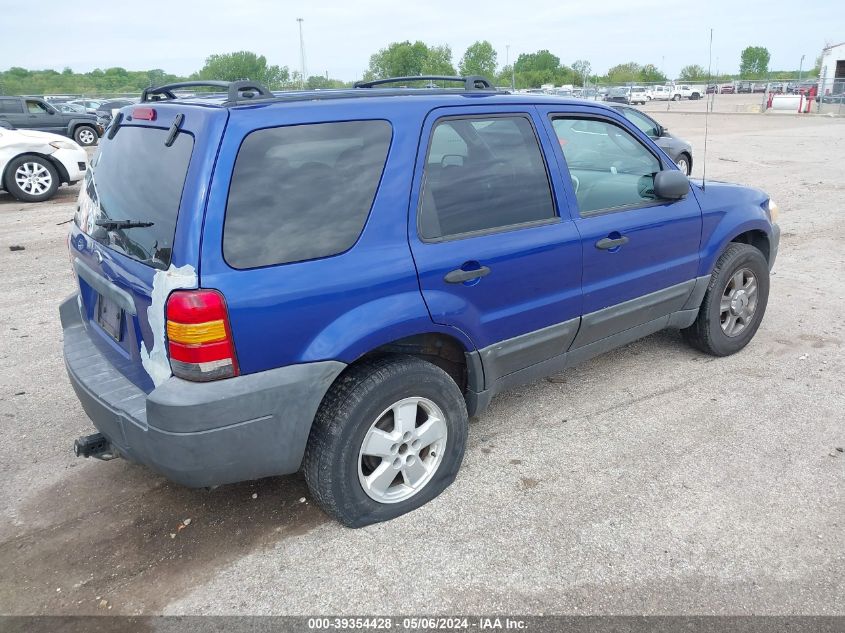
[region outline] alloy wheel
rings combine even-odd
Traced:
[[[47,192],[51,187],[53,183],[53,178],[49,170],[43,165],[37,162],[25,162],[18,167],[14,175],[15,181],[19,188],[25,193],[34,196],[40,196]]]
[[[358,464],[359,481],[365,493],[374,500],[381,503],[397,503],[405,500],[422,490],[431,479],[442,462],[446,447],[448,432],[443,412],[433,401],[421,397],[410,397],[396,402],[380,414],[370,427],[365,436],[359,453]]]
[[[747,268],[742,268],[732,275],[723,292],[720,304],[720,322],[723,332],[730,337],[738,336],[749,325],[757,309],[758,288],[756,276]]]

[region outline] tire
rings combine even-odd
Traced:
[[[363,361],[345,371],[326,394],[314,420],[304,458],[304,473],[311,494],[325,512],[348,527],[359,527],[392,519],[418,508],[437,496],[454,481],[463,459],[468,429],[468,417],[463,395],[454,380],[442,369],[417,357],[396,355]],[[402,433],[393,411],[401,407],[412,415],[404,417],[408,429]],[[422,440],[438,437],[437,441],[416,445],[414,439],[421,428],[426,434]],[[366,453],[365,440],[373,452]]]
[[[18,200],[26,202],[41,202],[52,198],[59,186],[60,177],[56,168],[48,159],[37,155],[27,154],[15,158],[8,164],[5,175],[5,189]]]
[[[680,101],[681,99],[681,95],[679,94],[674,94],[672,97],[672,101]]]
[[[97,132],[93,127],[86,125],[80,125],[74,129],[73,136],[76,143],[82,146],[91,146],[96,144],[98,140],[98,136]]]
[[[682,330],[683,336],[690,345],[706,353],[716,356],[726,356],[737,352],[745,347],[755,335],[765,313],[769,291],[769,271],[768,264],[762,252],[753,246],[731,242],[719,258],[715,266],[697,317],[692,326]],[[751,291],[745,290],[744,301],[730,289],[749,288],[752,277],[757,291],[753,295],[753,309],[750,315],[743,318],[736,317],[733,309],[751,306]],[[736,327],[741,325],[740,329],[731,331],[731,319]]]
[[[680,154],[676,163],[680,170],[688,176],[691,174],[691,157],[686,153]]]

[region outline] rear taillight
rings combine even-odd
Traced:
[[[169,297],[166,310],[168,348],[172,372],[176,376],[191,381],[210,381],[235,376],[239,373],[225,299],[221,293],[215,290],[201,290],[175,291]]]

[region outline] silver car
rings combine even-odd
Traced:
[[[692,148],[689,143],[670,134],[667,129],[646,114],[635,108],[619,105],[613,105],[613,107],[620,112],[653,140],[687,175],[691,175],[692,165]]]

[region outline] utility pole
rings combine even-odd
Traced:
[[[303,22],[303,18],[296,18],[299,28],[300,50],[300,90],[304,89],[305,76],[306,72],[305,61],[305,50],[302,26]]]
[[[806,56],[802,54],[800,61],[798,83],[800,83],[802,78],[803,64],[805,57]]]

